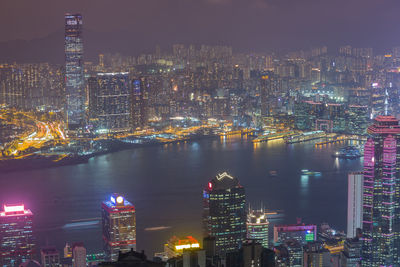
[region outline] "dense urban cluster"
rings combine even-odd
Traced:
[[[123,195],[115,194],[101,204],[103,251],[88,256],[83,242],[66,245],[62,254],[54,247],[34,243],[33,212],[22,205],[5,204],[0,214],[0,266],[114,266],[221,267],[318,266],[347,267],[400,266],[400,126],[397,117],[400,113],[400,47],[396,47],[381,55],[374,54],[372,48],[340,47],[338,51],[330,51],[324,46],[304,51],[268,53],[236,53],[228,46],[189,45],[177,44],[165,51],[156,45],[154,53],[131,56],[116,54],[100,54],[97,61],[92,62],[84,59],[83,22],[81,14],[65,14],[65,65],[17,63],[0,64],[0,168],[6,169],[11,166],[40,166],[45,157],[55,163],[80,156],[85,158],[118,148],[146,144],[154,140],[165,143],[195,138],[236,134],[252,136],[255,143],[283,138],[289,144],[317,139],[323,140],[315,146],[351,141],[366,143],[357,147],[345,147],[332,156],[350,159],[364,157],[364,169],[348,175],[347,233],[336,231],[327,224],[319,225],[302,223],[301,219],[288,226],[274,221],[281,216],[280,212],[247,207],[245,189],[236,178],[226,172],[218,174],[203,189],[203,213],[204,234],[200,243],[192,236],[179,237],[173,236],[154,257],[136,251],[136,208]],[[304,169],[302,175],[322,175]],[[277,176],[272,170],[269,176]],[[34,260],[40,257],[41,264]]]
[[[189,45],[177,44],[163,52],[158,45],[153,53],[136,56],[125,56],[118,54],[100,54],[97,61],[91,62],[84,59],[82,28],[82,15],[68,15],[66,17],[65,47],[66,59],[65,67],[46,63],[36,64],[2,64],[0,68],[0,103],[5,107],[29,110],[64,112],[70,128],[88,126],[92,130],[106,129],[113,132],[134,130],[148,126],[150,121],[167,119],[176,116],[193,117],[203,120],[211,118],[232,120],[235,125],[261,127],[269,117],[294,128],[302,130],[321,129],[342,133],[365,133],[368,119],[380,114],[398,114],[398,99],[400,46],[393,48],[383,55],[374,54],[372,48],[353,48],[349,46],[340,47],[339,51],[328,51],[327,46],[309,50],[284,53],[254,53],[244,54],[234,53],[232,47],[225,46]]]

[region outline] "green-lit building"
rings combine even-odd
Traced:
[[[268,248],[269,244],[269,238],[268,240],[269,234],[269,222],[268,222],[266,213],[262,210],[249,210],[249,211],[247,215],[247,237],[248,239],[252,239],[259,240],[263,247]]]

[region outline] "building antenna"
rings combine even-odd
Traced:
[[[389,107],[388,100],[388,92],[386,87],[385,92],[385,97],[384,108],[384,112],[385,116],[388,116],[388,105]]]

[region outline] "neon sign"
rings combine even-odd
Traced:
[[[224,178],[235,179],[231,176],[226,172],[225,172],[221,174],[219,174],[216,176],[217,180],[222,180]]]
[[[20,212],[24,211],[24,204],[19,204],[21,205],[8,205],[10,206],[4,205],[4,210],[6,213],[13,212]]]

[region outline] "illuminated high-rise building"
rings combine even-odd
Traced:
[[[231,252],[241,248],[242,244],[246,237],[246,222],[245,199],[245,192],[244,187],[240,185],[238,179],[225,172],[220,174],[219,174],[209,182],[203,193],[204,201],[204,211],[205,235],[215,237],[216,243],[216,253],[223,257],[227,252]]]
[[[181,238],[179,238],[175,236],[171,237],[168,242],[164,247],[164,255],[169,259],[183,255],[184,250],[198,250],[200,249],[200,245],[198,241],[194,238],[192,236],[188,236]]]
[[[73,266],[74,267],[86,267],[87,265],[87,253],[83,243],[81,242],[77,242],[73,244],[72,248]]]
[[[304,253],[303,256],[303,265],[301,266],[308,267],[324,267],[333,266],[332,262],[332,258],[330,253],[328,249],[324,248],[323,243],[318,241],[314,241],[314,242],[307,243],[303,248]]]
[[[262,245],[263,247],[267,248],[269,245],[269,230],[268,232],[269,227],[269,223],[267,219],[267,214],[262,210],[249,210],[247,216],[247,238],[250,239],[255,239],[259,241]]]
[[[289,266],[294,267],[302,267],[303,259],[303,249],[301,243],[296,240],[290,239],[292,240],[287,240],[284,242],[284,246],[285,246],[288,252],[288,260]]]
[[[260,109],[261,116],[270,116],[272,112],[273,104],[273,99],[274,93],[276,89],[276,80],[272,73],[273,72],[269,72],[264,75],[261,76],[260,89],[260,97],[261,105],[260,103],[261,111]]]
[[[132,80],[132,110],[131,108],[132,116],[132,129],[140,128],[146,125],[148,120],[148,105],[149,85],[147,79],[144,77],[140,77],[142,78]]]
[[[365,134],[366,132],[369,120],[369,111],[368,113],[369,108],[368,106],[352,105],[348,105],[346,113],[346,119],[347,127],[346,131],[350,134]],[[361,97],[356,96],[360,99]]]
[[[104,130],[108,132],[120,132],[130,130],[131,118],[131,100],[129,76],[127,72],[122,72],[118,73],[99,73],[94,77],[89,78],[88,85],[89,83],[89,112],[91,120],[96,119],[96,128]]]
[[[41,262],[43,267],[59,267],[60,265],[60,254],[58,250],[54,247],[45,247],[40,250],[41,258]]]
[[[65,16],[65,79],[66,83],[65,87],[66,101],[66,112],[68,127],[71,130],[75,130],[81,126],[82,126],[84,119],[84,105],[85,101],[84,86],[83,50],[82,27],[82,16],[79,14],[71,14],[67,13]]]
[[[283,243],[284,241],[292,239],[297,240],[301,244],[305,244],[309,242],[315,241],[317,236],[317,229],[316,225],[308,225],[302,224],[299,222],[298,224],[292,225],[274,225],[274,243],[277,244]]]
[[[353,238],[357,236],[357,229],[362,229],[362,214],[363,208],[362,210],[363,188],[363,173],[348,173],[348,196],[347,219],[347,238]]]
[[[344,244],[344,248],[340,256],[341,265],[339,266],[346,267],[360,267],[361,265],[361,254],[362,242],[360,239],[356,238],[350,238],[345,240]]]
[[[105,256],[107,261],[117,261],[119,250],[123,253],[129,252],[131,249],[136,250],[136,230],[135,207],[121,195],[113,194],[110,199],[102,203],[102,218],[103,240]]]
[[[33,213],[28,209],[26,209],[22,203],[17,205],[4,205],[4,210],[0,212],[0,266],[19,266],[19,264],[32,258],[35,253],[34,246],[34,241],[32,228],[33,220]]]
[[[364,151],[364,179],[363,202],[363,245],[362,266],[395,266],[399,265],[400,227],[399,221],[400,215],[400,175],[399,171],[400,165],[400,129],[399,122],[394,116],[378,116],[372,125],[368,127],[367,131],[370,136],[365,144]]]

